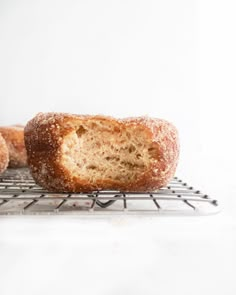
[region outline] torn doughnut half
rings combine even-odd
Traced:
[[[177,130],[172,124],[164,120],[145,117],[119,119],[103,116],[93,116],[73,115],[61,113],[40,113],[25,126],[25,142],[29,167],[36,183],[50,191],[57,192],[89,192],[99,190],[140,191],[151,191],[166,185],[175,173],[179,154],[179,144]]]

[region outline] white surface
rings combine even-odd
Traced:
[[[72,294],[164,294],[235,294],[235,253],[236,241],[235,236],[236,224],[234,218],[221,214],[216,216],[191,218],[140,217],[136,218],[119,217],[94,219],[90,218],[39,217],[1,218],[0,239],[1,246],[0,259],[1,295],[15,294],[63,294],[67,293]]]
[[[98,219],[71,217],[0,217],[0,295],[31,294],[158,294],[223,294],[230,295],[236,294],[235,279],[236,250],[235,178],[235,109],[234,105],[236,72],[235,9],[234,1],[182,0],[154,1],[149,0],[107,1],[59,1],[1,0],[0,5],[0,103],[0,124],[24,123],[38,111],[64,111],[82,113],[101,113],[119,116],[147,115],[165,118],[174,122],[180,131],[181,143],[181,156],[178,175],[195,186],[219,199],[224,208],[221,214],[208,217],[159,217],[155,218],[127,217],[102,218]]]

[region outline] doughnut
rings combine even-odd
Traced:
[[[9,160],[9,156],[8,149],[6,143],[1,134],[0,135],[0,175],[3,171],[4,172],[8,165]]]
[[[19,125],[15,125],[17,126],[8,126],[0,127],[0,132],[2,136],[5,140],[9,151],[9,167],[14,168],[18,168],[23,167],[27,165],[27,161],[26,152],[24,141],[24,127]]]
[[[174,175],[178,161],[179,151],[179,143],[177,130],[172,124],[164,120],[146,117],[119,119],[99,115],[95,116],[87,115],[76,115],[60,113],[40,113],[28,122],[25,128],[25,141],[29,168],[37,184],[52,192],[89,192],[99,190],[138,191],[152,191],[166,185]]]

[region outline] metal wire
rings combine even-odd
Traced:
[[[20,169],[8,169],[5,173],[0,176],[0,215],[13,214],[70,214],[75,213],[79,214],[86,213],[113,213],[117,212],[136,213],[159,213],[196,215],[203,214],[209,214],[218,212],[219,208],[217,200],[213,199],[190,186],[180,179],[176,177],[165,187],[157,191],[147,192],[129,192],[107,191],[95,191],[91,193],[50,193],[37,185],[32,178],[27,168]]]

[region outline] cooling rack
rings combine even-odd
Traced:
[[[147,192],[137,192],[105,191],[95,191],[91,193],[70,193],[50,193],[37,185],[26,168],[19,169],[8,169],[0,177],[0,215],[19,214],[28,214],[32,215],[37,214],[111,214],[119,213],[124,214],[155,214],[204,215],[216,213],[220,210],[217,200],[211,198],[200,191],[195,189],[180,179],[176,177],[172,179],[167,187],[164,187],[157,191]]]

